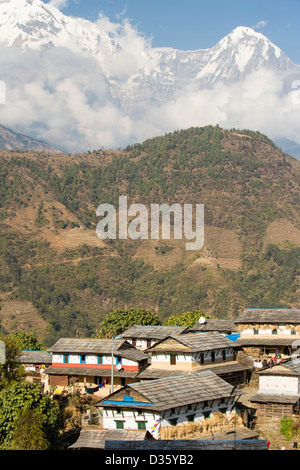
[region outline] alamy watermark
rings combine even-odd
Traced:
[[[98,217],[102,217],[96,228],[96,232],[99,239],[103,240],[110,239],[114,240],[117,239],[123,240],[130,239],[134,240],[141,239],[145,240],[149,239],[156,240],[160,239],[165,240],[171,240],[173,231],[173,239],[178,240],[184,239],[190,242],[186,242],[186,250],[199,250],[203,248],[204,242],[204,204],[195,204],[194,208],[192,204],[173,204],[170,206],[167,204],[151,204],[150,210],[143,204],[136,203],[128,207],[127,196],[120,196],[118,212],[112,204],[100,204],[95,213]]]

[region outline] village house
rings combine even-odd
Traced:
[[[18,360],[23,366],[25,370],[27,380],[33,383],[38,384],[44,385],[46,381],[46,369],[51,366],[52,362],[52,358],[49,352],[46,351],[22,350],[18,357]]]
[[[120,388],[130,382],[136,381],[136,375],[148,365],[148,356],[135,348],[123,338],[111,339],[74,339],[62,338],[57,341],[49,350],[52,356],[52,365],[46,370],[47,376],[47,384],[48,388],[55,387],[59,390],[66,390],[76,382],[77,386],[83,391],[101,396],[107,395],[111,390],[111,379],[113,379],[113,390]]]
[[[41,373],[52,364],[52,358],[50,352],[44,351],[22,350],[18,357],[18,360],[24,367],[26,371],[30,372],[34,372]]]
[[[189,432],[192,434],[223,431],[234,426],[243,427],[241,419],[237,416],[235,408],[236,402],[241,392],[212,372],[208,370],[202,372],[148,381],[129,384],[103,399],[95,405],[102,415],[103,427],[105,429],[148,430],[155,439],[164,439],[172,434],[172,438],[181,438]]]
[[[131,343],[134,346],[138,349],[144,350],[152,346],[156,343],[172,335],[178,335],[183,333],[189,329],[186,327],[163,326],[143,325],[133,325],[128,329],[124,332],[123,332],[121,336]]]
[[[248,399],[256,410],[256,417],[291,417],[295,414],[299,414],[300,404],[300,358],[294,357],[272,366],[265,368],[257,372],[259,379],[259,387],[256,393]]]
[[[151,365],[139,373],[138,378],[141,380],[150,380],[165,377],[169,377],[181,373],[189,374],[193,372],[199,372],[203,370],[210,369],[219,376],[233,385],[242,384],[246,383],[248,379],[249,367],[240,363],[236,360],[239,347],[234,342],[218,332],[208,332],[206,333],[197,333],[183,334],[170,336],[160,341],[144,351],[151,357]]]
[[[246,356],[251,357],[253,361],[266,359],[269,360],[275,357],[277,359],[290,357],[293,352],[294,346],[300,339],[300,309],[246,309],[235,321],[240,336],[236,341],[237,345],[240,345]]]

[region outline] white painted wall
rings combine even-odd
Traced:
[[[292,335],[292,329],[288,328],[284,325],[279,325],[279,327],[277,330],[277,335],[285,335],[289,336]],[[272,329],[270,328],[265,329],[263,328],[259,328],[258,330],[258,334],[261,335],[272,335]],[[254,330],[250,328],[246,328],[241,330],[240,331],[241,336],[246,335],[254,335]],[[298,335],[293,335],[296,336],[300,336]]]
[[[278,393],[290,395],[299,394],[299,377],[280,376],[262,375],[259,378],[259,392]]]
[[[176,354],[176,365],[171,366],[175,368],[177,364],[178,365],[183,364],[190,365],[195,362],[200,363],[201,357],[201,352],[196,353],[180,353]],[[151,365],[154,366],[159,363],[164,364],[170,364],[170,354],[164,353],[156,353],[152,352],[154,353],[149,354],[151,358]],[[234,348],[226,348],[226,360],[233,360],[235,355]],[[223,361],[223,352],[224,348],[215,351],[215,361]],[[205,351],[204,354],[204,362],[211,362],[212,358],[212,351]]]
[[[86,355],[86,359],[85,364],[88,365],[98,365],[98,356],[96,355]],[[81,356],[80,354],[69,354],[69,363],[72,364],[76,364],[80,365],[81,364],[80,360]],[[52,363],[64,364],[64,355],[62,354],[53,354],[52,357]],[[122,358],[122,365],[125,366],[137,366],[137,362],[124,358]],[[111,355],[106,355],[108,356],[102,356],[102,365],[111,365]],[[114,364],[116,364],[116,355],[114,358]]]
[[[135,347],[138,349],[142,350],[147,349],[147,348],[152,346],[158,341],[152,340],[150,342],[150,346],[148,345],[147,341],[149,341],[150,340],[142,339],[136,339],[136,342]],[[127,340],[131,345],[132,343],[132,338],[128,339]]]
[[[124,421],[124,429],[138,430],[138,421],[146,421],[146,428],[154,437],[158,438],[160,429],[162,427],[166,427],[171,426],[171,419],[177,419],[177,424],[187,424],[188,420],[187,415],[195,414],[194,421],[197,422],[203,423],[205,419],[204,413],[212,413],[224,410],[220,400],[215,400],[213,401],[208,401],[208,406],[204,406],[206,402],[198,403],[196,406],[192,404],[192,409],[190,409],[186,406],[178,407],[159,414],[155,412],[148,411],[141,411],[139,415],[137,410],[120,408],[120,413],[117,413],[118,406],[117,405],[112,409],[103,408],[103,428],[108,429],[117,429],[116,425],[116,421]],[[234,400],[232,397],[227,405],[226,417],[228,418],[233,409]]]

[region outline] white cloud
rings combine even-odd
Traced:
[[[171,100],[154,100],[150,88],[139,89],[138,74],[145,69],[150,81],[155,79],[156,62],[147,55],[152,45],[132,27],[126,20],[119,24],[111,23],[105,16],[100,16],[98,24],[102,32],[107,32],[118,45],[114,53],[101,54],[102,60],[81,55],[64,48],[45,49],[42,53],[29,50],[25,53],[15,48],[0,47],[1,78],[6,84],[6,104],[0,106],[0,123],[17,131],[48,142],[69,152],[80,152],[104,147],[109,148],[125,147],[129,144],[179,129],[210,124],[228,128],[247,128],[263,132],[271,138],[286,137],[299,143],[300,102],[294,98],[298,90],[291,88],[285,94],[283,76],[270,70],[260,70],[233,85],[218,84],[211,90],[201,90],[192,84],[176,93]],[[132,93],[128,104],[121,103],[116,92]],[[120,91],[117,83],[123,83]],[[140,97],[136,98],[137,89]]]
[[[267,23],[268,22],[264,20],[260,20],[262,21],[258,21],[255,25],[252,26],[253,29],[262,29],[262,28],[266,27]]]
[[[59,9],[62,9],[68,6],[69,2],[69,0],[51,0],[47,3],[51,6],[55,7]]]

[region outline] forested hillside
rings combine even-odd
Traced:
[[[61,336],[90,336],[109,312],[117,308],[142,308],[155,311],[162,320],[185,311],[200,310],[207,314],[221,318],[235,317],[245,306],[259,308],[298,307],[299,295],[300,224],[299,209],[299,176],[300,162],[285,154],[271,140],[257,132],[224,129],[208,126],[178,131],[119,150],[100,150],[78,155],[2,152],[0,158],[0,219],[1,223],[0,268],[1,329],[6,332],[22,329],[30,330],[49,343]],[[185,240],[130,240],[100,241],[96,235],[96,209],[102,203],[112,203],[117,208],[119,195],[127,195],[129,204],[137,202],[149,205],[155,203],[205,204],[205,245],[201,251],[185,251]]]

